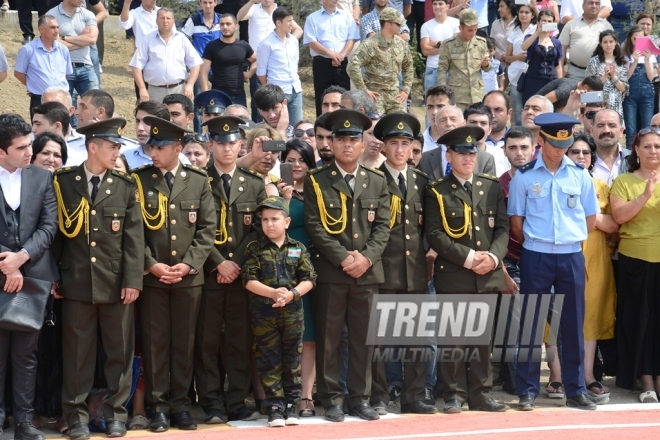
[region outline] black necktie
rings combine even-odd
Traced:
[[[464,183],[464,187],[471,199],[472,195],[472,184],[468,181],[467,181]]]
[[[170,191],[172,190],[173,185],[173,181],[174,175],[172,174],[173,173],[169,171],[165,173],[165,177],[167,185]]]
[[[353,194],[353,190],[350,184],[350,183],[354,177],[354,175],[350,174],[346,174],[344,177],[344,179],[348,187],[351,194],[352,196]]]
[[[221,175],[221,179],[223,180],[223,187],[226,197],[229,198],[230,188],[230,181],[231,177],[230,175],[225,173]]]
[[[100,180],[99,176],[93,176],[90,180],[92,184],[92,186],[91,199],[93,203],[98,193],[99,186],[100,182]]]
[[[403,177],[403,173],[399,173],[398,180],[398,185],[400,190],[402,194],[404,199],[406,198],[407,191],[405,178]]]

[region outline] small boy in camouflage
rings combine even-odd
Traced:
[[[261,215],[262,228],[265,236],[248,244],[245,251],[245,262],[241,272],[244,287],[251,292],[250,304],[256,366],[266,397],[261,406],[269,412],[268,426],[299,425],[298,412],[302,388],[300,361],[304,328],[302,296],[315,287],[316,274],[312,265],[310,256],[303,244],[288,237],[286,233],[290,220],[286,202],[280,197],[271,196],[265,199],[258,207],[256,212]]]

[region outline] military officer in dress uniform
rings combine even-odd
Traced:
[[[228,106],[232,105],[232,99],[225,93],[218,90],[209,90],[200,93],[195,97],[194,104],[196,111],[200,111],[202,124],[212,118],[222,115]]]
[[[214,161],[208,168],[208,178],[212,190],[214,213],[217,224],[213,247],[205,265],[205,281],[202,294],[201,307],[196,333],[195,352],[195,370],[196,386],[200,405],[206,412],[205,423],[221,423],[222,395],[220,372],[218,368],[220,342],[224,321],[226,354],[224,361],[228,377],[227,406],[230,420],[253,420],[260,414],[247,410],[244,401],[249,393],[252,372],[250,358],[251,331],[249,313],[249,294],[241,284],[241,268],[247,244],[257,238],[253,225],[256,219],[256,208],[266,197],[263,176],[251,170],[236,167],[236,162],[241,145],[240,138],[240,126],[245,123],[241,118],[233,116],[221,116],[206,121],[203,125],[209,130]]]
[[[477,158],[477,141],[485,136],[481,127],[468,126],[455,129],[442,136],[438,141],[448,147],[447,160],[451,163],[452,173],[431,183],[426,189],[426,220],[425,229],[430,246],[439,254],[435,261],[435,287],[437,294],[498,293],[506,289],[501,262],[507,252],[509,226],[503,197],[498,178],[493,175],[473,173]],[[467,361],[463,359],[440,362],[440,373],[447,388],[444,392],[444,413],[460,413],[463,403],[467,401],[470,409],[496,412],[505,411],[509,406],[497,402],[489,396],[492,385],[492,376],[489,346],[470,346],[469,349],[478,353],[478,359]],[[465,349],[465,345],[455,347]]]
[[[595,227],[596,214],[600,212],[594,185],[588,171],[566,157],[565,152],[573,143],[573,126],[580,121],[561,114],[548,113],[537,116],[533,123],[541,128],[538,140],[542,153],[539,158],[519,168],[510,185],[508,204],[512,236],[523,245],[520,261],[520,292],[524,295],[549,295],[554,286],[554,295],[564,295],[559,331],[562,335],[562,372],[567,398],[567,406],[580,409],[595,410],[597,406],[588,398],[585,383],[583,362],[584,358],[583,333],[585,281],[584,257],[581,250],[581,243],[587,239],[587,233]],[[534,399],[539,395],[540,362],[520,357],[517,364],[516,387],[520,398],[518,409],[527,411],[534,409]]]
[[[426,262],[423,238],[424,212],[424,191],[428,183],[428,177],[422,172],[407,165],[413,148],[413,140],[420,132],[420,123],[414,116],[403,112],[395,112],[382,117],[374,129],[374,136],[384,142],[384,152],[386,160],[379,168],[385,175],[390,196],[390,237],[382,257],[385,281],[379,289],[379,294],[425,294],[427,286],[426,277]],[[401,413],[431,414],[437,411],[435,407],[424,403],[427,362],[421,357],[404,362],[404,377],[401,398]],[[383,362],[374,362],[375,369],[373,380],[371,400],[373,407],[381,414],[385,414],[389,397],[388,386]]]
[[[485,93],[481,70],[487,71],[491,69],[490,57],[485,39],[476,35],[479,20],[476,11],[472,9],[464,9],[459,14],[459,33],[455,36],[446,40],[440,47],[438,70],[438,85],[449,85],[455,93],[456,106],[463,110],[473,103],[482,101]]]
[[[178,156],[182,149],[182,139],[187,131],[166,120],[148,115],[143,121],[150,126],[150,136],[147,142],[151,147],[153,164],[137,168],[134,172],[144,223],[146,248],[144,269],[148,272],[144,280],[144,292],[138,303],[145,368],[146,402],[151,405],[153,413],[149,428],[156,433],[168,430],[168,418],[171,413],[172,424],[180,429],[197,429],[190,414],[191,402],[187,394],[193,375],[193,355],[195,332],[204,278],[203,265],[212,249],[217,219],[210,187],[204,170],[180,162]]]
[[[113,170],[122,142],[121,130],[127,122],[121,118],[112,118],[85,126],[78,131],[86,137],[88,158],[81,166],[61,168],[55,172],[54,185],[58,206],[59,232],[53,250],[61,275],[60,293],[64,296],[62,305],[63,371],[63,387],[62,398],[63,410],[73,439],[83,439],[91,437],[88,426],[89,414],[85,401],[93,386],[97,346],[97,325],[100,325],[103,345],[107,358],[104,368],[109,394],[102,406],[107,423],[106,434],[110,437],[119,437],[126,434],[127,411],[123,406],[129,398],[131,384],[134,347],[134,303],[143,288],[144,236],[140,206],[136,199],[135,179],[125,173]]]
[[[359,165],[358,160],[365,147],[362,138],[363,130],[373,123],[367,116],[357,111],[343,109],[330,113],[324,122],[324,128],[333,132],[332,149],[336,158],[330,164],[310,171],[304,182],[306,228],[312,244],[311,257],[318,276],[314,297],[316,301],[315,316],[317,339],[317,393],[325,409],[325,419],[338,422],[344,420],[343,404],[344,394],[339,382],[341,334],[345,324],[348,328],[349,346],[349,363],[347,379],[350,413],[367,420],[379,419],[378,413],[368,404],[371,387],[371,360],[374,347],[365,345],[372,300],[384,278],[381,258],[388,240],[390,231],[390,203],[386,179],[382,172]]]

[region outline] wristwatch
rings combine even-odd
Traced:
[[[300,298],[301,295],[300,294],[297,290],[296,288],[291,288],[290,291],[291,291],[293,295],[293,299],[294,301]]]
[[[189,268],[190,268],[189,275],[197,275],[199,273],[198,270],[197,270],[192,266],[188,264]]]
[[[66,36],[64,35],[62,35],[61,38],[63,41],[66,41]]]
[[[436,45],[436,48],[440,48],[441,44],[441,43],[439,40]]]

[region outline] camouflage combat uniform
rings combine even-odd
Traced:
[[[465,43],[458,35],[448,39],[441,45],[440,50],[438,68],[438,85],[448,85],[454,91],[456,104],[462,111],[473,103],[481,102],[485,94],[484,83],[481,72],[481,63],[483,58],[488,55],[488,51],[485,38],[476,36]],[[489,61],[488,66],[482,69],[487,72],[492,68]]]
[[[376,113],[385,114],[395,111],[406,111],[406,102],[400,103],[395,99],[400,90],[410,94],[414,73],[413,59],[407,42],[396,36],[389,40],[385,39],[380,31],[362,43],[355,54],[348,63],[347,72],[357,89],[378,92],[381,96],[375,103]],[[403,85],[399,88],[399,73],[403,74]],[[366,69],[362,77],[362,68]]]
[[[250,297],[252,329],[254,336],[253,348],[255,353],[256,368],[266,396],[261,408],[277,406],[284,410],[286,403],[299,407],[302,387],[300,359],[302,348],[302,337],[304,329],[303,304],[301,299],[293,300],[283,307],[273,308],[273,299],[253,294]],[[287,237],[281,248],[265,236],[250,243],[245,250],[245,261],[241,272],[244,286],[251,280],[256,280],[272,288],[284,287],[288,289],[294,288],[301,282],[307,280],[316,283],[316,274],[312,265],[310,255],[302,243]]]

